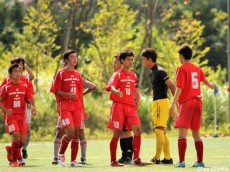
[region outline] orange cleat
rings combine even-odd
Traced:
[[[6,146],[5,148],[7,152],[7,159],[10,163],[12,160],[12,156],[11,147],[10,146]]]
[[[10,162],[9,166],[14,167],[18,167],[19,166],[17,161],[12,161],[14,162]]]
[[[117,161],[112,161],[111,164],[111,166],[116,167],[121,167],[125,165],[121,163],[120,163]]]

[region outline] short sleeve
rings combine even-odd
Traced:
[[[177,68],[176,77],[176,83],[178,88],[184,89],[186,82],[186,75],[184,70],[182,69],[184,68],[179,67]]]
[[[165,80],[169,79],[169,77],[167,73],[163,70],[159,70],[157,74],[157,75],[160,80],[167,81]]]
[[[61,89],[61,79],[60,72],[58,72],[51,87],[50,92],[53,92],[51,93],[56,94],[57,91]]]
[[[105,89],[107,92],[111,91],[111,86],[112,84],[116,73],[114,73],[110,79]]]

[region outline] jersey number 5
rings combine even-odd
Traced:
[[[191,72],[192,79],[191,77],[192,81],[192,88],[194,89],[198,89],[199,87],[198,76],[197,72]]]

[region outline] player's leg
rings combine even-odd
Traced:
[[[126,127],[127,126],[123,125],[122,134],[121,132],[120,141],[120,146],[122,154],[121,158],[117,161],[120,163],[125,163],[126,161],[127,156],[126,153],[127,155],[126,142],[126,138],[125,133],[127,130],[126,131]]]
[[[56,130],[56,134],[54,140],[54,158],[52,162],[52,164],[56,165],[57,163],[58,165],[58,153],[60,148],[61,142],[61,140],[65,133],[65,130],[61,128],[57,128]]]
[[[18,165],[20,166],[24,166],[25,164],[25,162],[21,154],[21,148],[26,144],[27,140],[27,136],[24,132],[23,134],[20,134],[20,144],[18,152],[18,159],[17,157],[18,161]]]
[[[66,133],[63,137],[61,141],[61,145],[59,151],[58,161],[60,165],[65,166],[65,155],[64,155],[69,143],[74,137],[75,133],[75,129],[71,112],[69,111],[64,110],[62,111],[61,109],[60,117],[61,115],[61,120],[62,128],[64,128]]]
[[[142,162],[139,156],[140,152],[141,142],[141,128],[140,124],[136,124],[138,125],[131,125],[131,127],[134,133],[133,140],[133,157],[132,164],[140,166],[143,166],[147,164],[146,162]]]
[[[185,154],[187,147],[187,130],[189,129],[185,128],[179,128],[178,146],[179,159],[179,163],[175,165],[177,166],[175,167],[185,167]]]
[[[87,142],[85,135],[84,129],[80,129],[79,134],[80,141],[81,153],[81,158],[79,162],[79,163],[83,164],[87,164],[86,160],[86,156]]]
[[[31,109],[26,108],[26,127],[27,129],[26,142],[22,149],[22,155],[25,160],[28,156],[27,149],[27,147],[30,141],[31,133],[31,126],[32,116]]]
[[[122,133],[120,137],[120,145],[122,152],[122,156],[119,160],[120,163],[131,163],[133,152],[133,148],[132,144],[133,138],[131,131],[127,131],[126,127],[125,126],[125,130],[123,126],[123,130]]]
[[[111,162],[111,166],[123,166],[123,164],[119,163],[116,159],[117,146],[118,142],[120,136],[122,131],[120,130],[114,130],[113,133],[113,137],[111,138],[110,145],[110,150]]]
[[[200,136],[199,130],[192,130],[192,133],[194,141],[197,154],[197,162],[194,162],[196,163],[192,166],[195,167],[204,167],[203,158],[203,142]]]
[[[117,167],[119,166],[123,166],[124,164],[119,163],[116,159],[117,146],[120,135],[121,135],[122,129],[124,122],[124,113],[123,115],[124,109],[124,104],[117,102],[113,102],[113,103],[111,107],[110,115],[110,119],[107,127],[112,130],[113,130],[113,135],[110,141],[110,152],[111,162],[111,166]]]
[[[61,142],[61,140],[64,134],[65,134],[65,130],[63,129],[61,123],[61,119],[59,115],[57,122],[56,131],[56,132],[54,140],[54,158],[52,162],[52,164],[57,165],[58,163],[58,153],[60,148]]]
[[[11,150],[12,155],[11,158],[10,166],[18,166],[18,161],[17,163],[18,158],[18,154],[20,146],[20,135],[19,131],[16,131],[11,133],[12,137]]]
[[[71,141],[71,159],[70,166],[75,167],[75,166],[79,166],[82,164],[77,163],[76,158],[78,153],[79,145],[79,128],[76,128],[75,126],[75,131],[73,139]]]
[[[173,161],[171,157],[170,150],[170,144],[167,132],[166,128],[164,131],[164,140],[165,140],[163,148],[164,155],[164,159],[160,161],[162,162],[160,163],[167,164],[173,164]]]
[[[194,140],[196,150],[197,154],[197,160],[194,164],[193,167],[205,167],[204,163],[203,162],[203,142],[200,136],[199,130],[200,128],[202,112],[202,102],[201,100],[197,98],[193,98],[192,101],[193,108],[196,108],[195,113],[194,112],[193,116],[190,128],[191,128],[192,133]]]
[[[150,160],[156,164],[160,164],[160,157],[163,150],[164,145],[165,143],[164,132],[164,128],[162,127],[155,127],[156,143],[156,152],[154,158]]]

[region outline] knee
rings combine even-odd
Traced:
[[[64,129],[58,129],[57,131],[56,138],[61,139],[63,136],[65,132]]]
[[[141,131],[141,127],[136,127],[133,129],[134,135],[141,135],[142,129]]]

